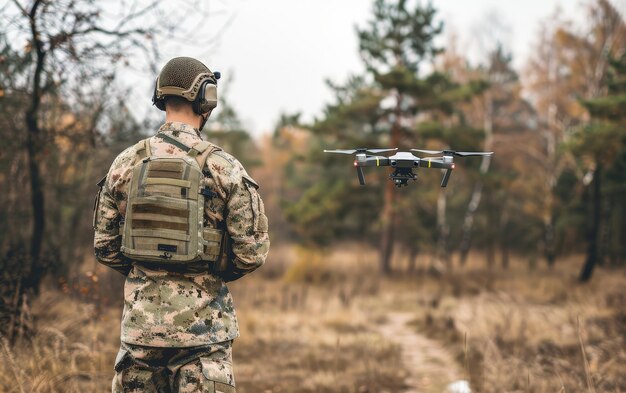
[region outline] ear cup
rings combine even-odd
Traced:
[[[157,99],[157,89],[159,81],[159,78],[157,78],[154,89],[152,98],[152,102],[154,106],[155,106],[162,111],[165,111],[165,104],[163,99]]]
[[[208,82],[203,82],[200,87],[200,90],[192,103],[192,108],[195,114],[201,115],[202,114],[201,107],[201,103],[203,99],[203,97],[204,85]]]
[[[193,109],[195,113],[201,115],[209,112],[217,106],[217,89],[216,85],[209,80],[205,80],[200,87],[200,90],[196,98],[193,102]]]
[[[204,90],[204,101],[201,103],[202,107],[202,112],[205,113],[210,111],[216,107],[218,102],[217,99],[217,86],[210,82],[205,85]]]

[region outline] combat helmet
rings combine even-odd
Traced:
[[[165,111],[165,99],[169,96],[174,96],[181,97],[192,103],[193,111],[200,116],[211,112],[217,105],[217,80],[221,77],[219,72],[213,73],[201,62],[193,58],[187,57],[176,57],[167,62],[161,71],[156,81],[152,99],[153,104],[159,109]]]

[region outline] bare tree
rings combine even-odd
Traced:
[[[571,25],[560,19],[558,9],[553,17],[545,22],[535,52],[528,63],[527,83],[541,120],[546,126],[542,133],[543,143],[542,151],[537,152],[546,166],[546,170],[538,173],[537,179],[543,198],[541,209],[541,216],[544,226],[544,252],[549,265],[553,264],[556,258],[555,239],[555,228],[557,205],[555,194],[558,179],[566,168],[574,166],[572,156],[566,151],[558,147],[568,142],[571,130],[586,122],[587,114],[578,100],[602,96],[608,64],[608,56],[620,53],[626,42],[623,18],[608,0],[596,0],[588,6],[588,31],[580,31],[573,29]]]
[[[0,24],[4,27],[0,37],[16,59],[20,72],[9,79],[3,78],[7,85],[2,86],[3,99],[21,103],[9,117],[16,121],[13,133],[25,136],[20,146],[27,164],[24,170],[30,188],[23,193],[30,196],[30,230],[27,265],[18,280],[28,277],[28,285],[18,284],[16,295],[37,287],[45,269],[42,262],[45,255],[48,221],[56,215],[46,211],[51,202],[48,198],[51,183],[55,182],[51,168],[76,165],[76,161],[55,162],[53,152],[59,136],[66,137],[74,150],[79,148],[93,149],[101,136],[98,130],[103,111],[111,99],[116,96],[115,79],[122,69],[147,70],[154,74],[159,56],[159,46],[164,42],[187,42],[197,31],[198,22],[203,21],[208,11],[207,2],[179,2],[175,8],[171,4],[154,0],[122,0],[104,3],[93,0],[8,0],[0,3]],[[210,37],[206,35],[192,42],[207,48]],[[74,213],[73,220],[78,220],[81,216]]]

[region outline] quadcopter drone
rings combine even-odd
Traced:
[[[362,168],[367,167],[391,166],[394,170],[389,176],[391,181],[399,188],[408,184],[408,180],[417,180],[417,174],[413,171],[419,167],[445,169],[441,184],[441,187],[446,187],[452,171],[455,167],[454,156],[462,157],[473,156],[490,156],[494,152],[458,152],[450,150],[445,150],[437,151],[431,150],[411,149],[411,151],[432,155],[442,154],[442,157],[419,158],[410,152],[397,152],[398,148],[382,149],[357,148],[348,150],[323,150],[327,153],[350,154],[356,154],[355,166],[360,185],[365,185],[365,180]],[[380,153],[392,152],[396,152],[393,156],[381,156]]]

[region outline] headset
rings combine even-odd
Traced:
[[[194,113],[201,115],[209,113],[217,106],[217,81],[221,76],[220,72],[213,73],[209,72],[199,74],[188,89],[172,86],[166,86],[159,88],[159,83],[160,75],[156,80],[152,98],[152,104],[162,111],[165,111],[165,96],[170,95],[182,97],[191,102]]]

